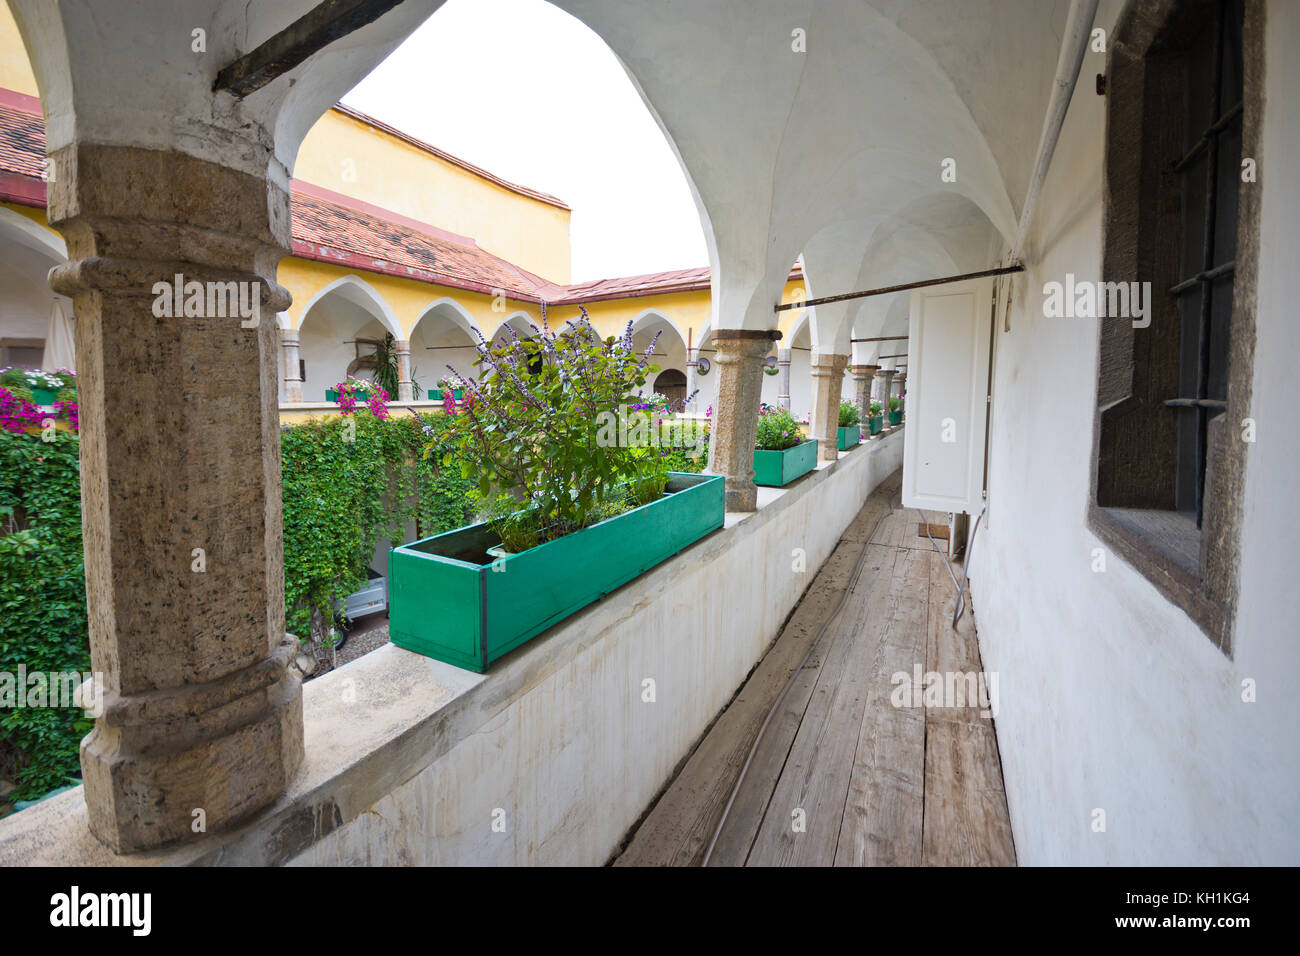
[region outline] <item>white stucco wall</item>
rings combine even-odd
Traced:
[[[1300,525],[1295,467],[1300,451],[1295,415],[1300,393],[1293,365],[1300,352],[1300,329],[1291,306],[1300,189],[1290,171],[1300,146],[1300,68],[1289,48],[1300,34],[1300,6],[1276,1],[1268,4],[1266,103],[1259,187],[1263,189],[1253,406],[1260,440],[1248,450],[1239,609],[1233,658],[1224,657],[1187,616],[1116,555],[1108,553],[1105,573],[1092,572],[1092,549],[1104,546],[1086,527],[1099,326],[1095,320],[1043,318],[1041,307],[1044,281],[1099,277],[1104,108],[1089,82],[1081,82],[1044,192],[1035,246],[1045,253],[1021,282],[1009,333],[997,333],[988,512],[973,549],[972,586],[984,666],[1000,673],[1002,701],[997,728],[1018,859],[1025,864],[1233,864],[1300,863],[1300,745],[1300,703],[1290,683],[1300,669],[1300,591],[1295,582]],[[1249,677],[1258,683],[1258,702],[1243,703],[1240,684]],[[1094,809],[1106,811],[1106,832],[1092,830]]]

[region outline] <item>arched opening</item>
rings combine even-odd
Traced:
[[[10,209],[0,207],[0,321],[0,367],[19,367],[33,369],[74,368],[75,360],[71,346],[72,305],[70,299],[52,292],[46,275],[52,267],[67,260],[63,240],[34,221]]]
[[[304,401],[325,402],[327,390],[349,377],[373,382],[376,374],[376,351],[381,349],[389,332],[397,338],[402,333],[388,305],[369,284],[354,276],[347,276],[322,289],[306,306],[299,324],[299,345]]]
[[[422,313],[411,333],[411,373],[416,401],[428,399],[431,392],[442,389],[442,382],[454,373],[463,377],[474,377],[477,373],[476,363],[478,356],[475,332],[479,331],[469,314],[458,302],[449,298],[442,298],[429,305]]]

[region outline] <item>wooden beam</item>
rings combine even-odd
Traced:
[[[329,44],[371,23],[400,4],[404,0],[324,0],[302,17],[248,53],[226,66],[218,73],[214,86],[215,91],[226,91],[239,98],[249,95],[292,69]]]
[[[907,334],[898,336],[883,336],[864,338],[851,338],[850,342],[857,343],[879,342],[888,341],[906,340],[910,337]]]

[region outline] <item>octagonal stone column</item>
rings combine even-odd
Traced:
[[[394,345],[398,363],[398,393],[397,400],[404,403],[414,401],[413,383],[411,379],[410,340],[395,340]]]
[[[273,279],[290,242],[289,202],[284,190],[259,178],[175,152],[73,143],[53,156],[60,175],[50,186],[49,220],[66,238],[70,261],[50,271],[51,286],[74,300],[80,419],[82,518],[92,668],[104,677],[104,711],[80,747],[90,829],[112,851],[128,852],[199,837],[198,820],[211,832],[233,824],[280,798],[303,758],[301,688],[297,672],[288,667],[299,643],[285,634],[276,363],[281,357],[275,315],[291,298]]]
[[[854,395],[854,402],[858,406],[862,420],[864,424],[869,414],[869,407],[871,399],[871,388],[874,376],[879,366],[867,364],[863,365],[850,365],[850,376],[853,383]]]
[[[842,394],[844,371],[850,356],[831,353],[826,354],[816,353],[811,357],[812,399],[811,436],[818,440],[818,460],[824,462],[837,460],[839,452],[837,445],[839,408]]]
[[[713,333],[718,379],[718,396],[715,404],[710,444],[708,473],[722,475],[726,478],[725,503],[728,511],[755,511],[757,506],[757,487],[753,481],[753,455],[761,398],[763,368],[772,343],[780,339],[781,333],[776,330],[745,330],[721,329]]]
[[[895,373],[893,369],[883,369],[877,373],[880,384],[880,396],[878,400],[881,402],[883,411],[887,416],[888,410],[888,404],[892,391],[892,384]]]
[[[282,351],[286,402],[291,403],[301,403],[303,399],[303,384],[301,376],[300,351],[300,334],[298,330],[279,329],[279,338]]]

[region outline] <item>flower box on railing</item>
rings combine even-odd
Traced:
[[[881,432],[883,425],[883,421],[882,416],[875,416],[868,419],[869,435],[873,436],[878,434]]]
[[[434,401],[442,401],[444,393],[442,389],[430,389],[428,392],[428,399]],[[460,401],[463,397],[464,389],[453,389],[452,393],[455,400]]]
[[[332,389],[326,389],[326,401],[331,402],[337,402],[339,399],[339,391]],[[370,393],[366,391],[355,391],[352,396],[359,402],[365,402],[369,400]]]
[[[859,444],[861,439],[861,430],[859,425],[854,425],[850,426],[839,426],[837,436],[837,448],[842,451],[847,450]]]
[[[900,409],[897,411],[892,411],[888,413],[889,423],[892,427],[901,424],[903,413]]]
[[[769,450],[754,450],[754,460],[755,484],[765,486],[783,486],[815,469],[817,462],[817,440],[807,439],[790,448],[779,451]]]
[[[57,400],[58,390],[54,389],[33,388],[30,389],[33,397],[33,404],[40,406],[51,406],[55,404]]]
[[[522,552],[493,560],[486,550],[501,543],[487,523],[476,524],[392,549],[389,553],[389,631],[392,644],[478,673],[486,670],[489,664],[548,628],[657,565],[724,524],[724,477],[671,472],[663,497],[589,527]]]

